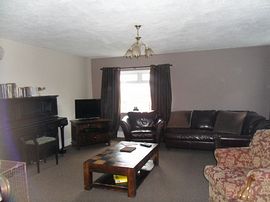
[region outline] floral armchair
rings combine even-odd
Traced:
[[[205,167],[204,174],[209,183],[209,201],[218,202],[240,202],[245,201],[270,202],[270,130],[258,130],[255,134],[249,146],[250,147],[244,147],[220,149],[215,149],[215,157],[217,161],[217,165],[209,165]]]

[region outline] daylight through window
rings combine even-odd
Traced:
[[[122,70],[120,75],[121,87],[121,113],[126,113],[130,111],[133,111],[135,107],[136,108],[140,111],[151,111],[151,104],[150,87],[149,83],[150,77],[150,70]]]

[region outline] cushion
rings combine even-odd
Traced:
[[[157,116],[156,112],[152,111],[154,112],[128,112],[129,122],[131,126],[131,130],[147,129],[151,129],[155,124],[157,120]]]
[[[192,112],[191,127],[191,128],[198,129],[207,129],[212,130],[214,127],[216,116],[216,111],[214,110],[195,110]]]
[[[219,111],[217,116],[215,124],[214,131],[220,133],[224,133],[240,135],[242,131],[242,127],[246,116],[247,112],[242,112],[224,111]]]
[[[226,198],[231,200],[227,200],[229,201],[238,201],[237,198],[239,191],[242,190],[245,185],[247,173],[251,170],[244,168],[230,168],[218,166],[206,166],[204,170],[204,174],[206,178],[213,187],[214,185],[216,190],[217,189],[219,193],[226,197]]]
[[[56,141],[56,138],[53,137],[43,136],[42,137],[36,138],[38,145],[46,144],[51,142]],[[31,139],[32,140],[28,140],[24,143],[30,145],[34,145],[34,141]]]
[[[214,141],[214,137],[215,135],[213,131],[198,129],[187,129],[189,130],[184,133],[168,133],[168,132],[164,134],[165,137],[168,141],[168,139],[178,141],[194,141],[199,142],[197,141],[208,142],[212,142]]]
[[[131,132],[131,137],[137,139],[135,138],[142,139],[146,138],[153,139],[154,139],[154,133],[150,130],[135,130]]]
[[[171,111],[170,119],[167,126],[169,128],[188,128],[190,127],[190,123],[191,111],[173,111],[172,113]]]

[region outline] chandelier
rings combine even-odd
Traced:
[[[135,25],[135,27],[137,30],[137,36],[135,37],[136,41],[135,43],[131,45],[131,46],[126,52],[124,56],[127,58],[134,58],[132,57],[138,58],[143,55],[147,58],[150,56],[152,56],[154,53],[152,49],[148,47],[141,41],[140,42],[141,37],[139,35],[139,30],[141,27],[141,25]],[[145,54],[142,54],[143,53]]]

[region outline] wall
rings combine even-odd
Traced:
[[[115,66],[119,67],[169,63],[173,65],[171,68],[172,90],[173,95],[172,110],[207,109],[253,110],[267,117],[269,116],[270,94],[270,82],[269,78],[270,74],[270,63],[269,59],[270,53],[270,46],[264,47],[256,47],[216,50],[166,54],[160,55],[156,55],[148,59],[143,58],[137,59],[127,59],[122,57],[108,58],[92,59],[92,70],[93,92],[93,97],[97,98],[100,97],[101,81],[101,67],[111,67]]]
[[[265,102],[268,108],[268,117],[270,120],[270,78],[269,80],[270,76],[270,46],[268,46],[267,49],[267,62],[265,67],[264,82],[265,82],[264,85],[266,88]]]
[[[40,48],[4,39],[0,39],[0,46],[4,48],[5,52],[4,58],[0,62],[0,83],[6,83],[10,82],[15,83],[20,87],[27,86],[31,86],[35,87],[39,86],[46,87],[46,90],[41,93],[43,95],[59,95],[58,100],[58,112],[59,116],[67,117],[69,119],[74,119],[75,115],[74,98],[85,98],[92,97],[91,78],[91,61],[88,59],[43,48]],[[70,123],[65,129],[65,144],[67,145],[71,143]]]

